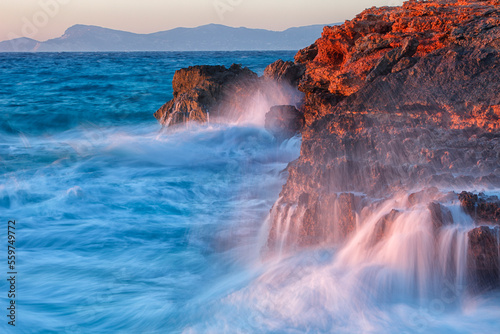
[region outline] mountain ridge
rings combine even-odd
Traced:
[[[70,27],[59,37],[42,42],[29,38],[23,37],[11,40],[0,42],[0,52],[108,52],[115,51],[119,52],[134,51],[227,51],[260,50],[298,50],[305,44],[319,37],[325,25],[313,25],[289,28],[282,31],[275,31],[263,29],[257,29],[242,27],[231,27],[219,24],[209,24],[191,28],[180,27],[168,30],[145,34],[141,34],[91,25],[76,24]]]

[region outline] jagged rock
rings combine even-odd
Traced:
[[[270,111],[266,114],[265,121],[265,128],[274,135],[277,139],[281,141],[285,139],[291,138],[300,132],[304,124],[304,118],[302,114],[293,106],[289,105],[283,105],[281,106],[273,106]]]
[[[233,64],[228,70],[223,66],[194,66],[176,71],[172,82],[174,98],[159,109],[154,115],[162,125],[166,126],[191,121],[206,122],[209,115],[215,119],[219,117],[227,117],[229,113],[238,114],[247,106],[247,100],[257,88],[259,76],[247,68],[243,68],[239,65]]]
[[[418,192],[412,193],[408,196],[408,201],[411,206],[412,206],[425,201],[430,198],[434,197],[435,195],[439,193],[439,189],[436,187],[430,187],[430,188],[422,190]]]
[[[268,79],[274,80],[279,83],[286,83],[292,86],[296,87],[299,80],[305,72],[305,66],[300,64],[296,64],[290,61],[284,61],[280,59],[269,65],[268,65],[264,71],[264,77]]]
[[[493,224],[500,224],[500,199],[496,196],[486,196],[483,194],[478,195],[465,191],[459,194],[459,199],[464,210],[474,219],[479,222]]]
[[[498,242],[500,230],[498,226],[494,229],[486,226],[482,226],[471,230],[468,234],[469,239],[467,257],[467,268],[469,285],[474,292],[481,292],[500,287],[500,277],[499,246]]]
[[[391,72],[391,73],[395,73],[400,72],[414,66],[417,62],[418,61],[416,58],[412,57],[406,57],[408,58],[403,58],[392,67]]]
[[[304,72],[304,66],[279,60],[267,67],[263,77],[259,77],[252,71],[239,65],[234,64],[228,69],[223,66],[193,66],[176,71],[172,82],[173,90],[173,99],[164,104],[154,115],[163,126],[167,126],[194,121],[203,123],[209,121],[220,122],[233,122],[240,121],[260,124],[264,119],[265,114],[273,105],[292,104],[299,104],[303,94],[296,89],[297,82]],[[258,105],[254,102],[258,100]]]
[[[433,227],[434,235],[437,236],[440,229],[444,226],[453,224],[453,218],[450,210],[445,207],[439,203],[435,202],[431,202],[427,207],[431,215],[431,220]],[[375,227],[375,231],[373,235],[373,243],[375,244],[382,240],[387,234],[395,220],[403,213],[398,210],[393,209],[390,213],[384,216],[377,222]]]

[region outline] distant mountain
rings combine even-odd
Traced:
[[[112,51],[223,51],[246,50],[297,50],[310,44],[320,37],[324,25],[314,25],[287,29],[280,32],[261,29],[236,28],[215,24],[210,24],[194,28],[180,28],[149,34],[139,34],[93,26],[83,25],[75,25],[66,30],[63,36],[43,42],[27,38],[20,38],[8,41],[0,42],[0,52],[89,52]]]
[[[0,43],[0,52],[20,52],[35,51],[36,49],[40,44],[41,43],[37,41],[29,38],[26,38],[22,37],[24,38],[19,38],[12,40],[1,42]]]

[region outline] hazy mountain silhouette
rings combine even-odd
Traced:
[[[60,37],[43,42],[27,38],[20,38],[8,41],[0,42],[0,52],[80,52],[119,51],[210,51],[214,50],[221,51],[246,50],[297,50],[311,43],[320,37],[324,25],[314,25],[287,29],[279,32],[261,29],[236,28],[215,24],[211,24],[193,28],[180,28],[149,34],[139,34],[87,25],[76,25],[71,27]]]

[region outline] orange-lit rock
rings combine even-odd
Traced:
[[[427,96],[443,83],[433,78],[435,74],[453,73],[455,80],[447,80],[449,86],[459,83],[452,92],[443,89],[445,95],[455,95],[472,86],[469,81],[474,78],[488,96],[488,104],[474,95],[461,101],[460,96],[450,96],[443,101],[436,101],[439,106],[452,114],[437,116],[436,121],[446,117],[453,127],[461,128],[471,121],[489,130],[499,130],[499,99],[492,99],[496,87],[486,87],[490,82],[498,79],[499,72],[498,61],[500,18],[498,1],[451,1],[409,1],[400,7],[371,8],[357,15],[354,19],[339,26],[325,27],[322,36],[310,47],[298,52],[295,60],[306,65],[307,71],[300,84],[300,89],[308,93],[305,106],[306,118],[309,123],[330,112],[339,100],[358,92],[363,88],[372,94],[377,85],[368,85],[372,80],[384,81],[382,89],[388,93],[377,92],[378,100],[384,99],[384,95],[388,95],[387,100],[398,94],[399,100],[392,104],[386,101],[386,109],[414,105],[426,106],[428,102],[423,96],[401,96],[401,89],[414,90],[414,85],[428,86],[421,93]],[[316,100],[318,92],[326,96],[319,105]],[[436,110],[430,106],[428,114]],[[455,112],[457,106],[462,107]]]

